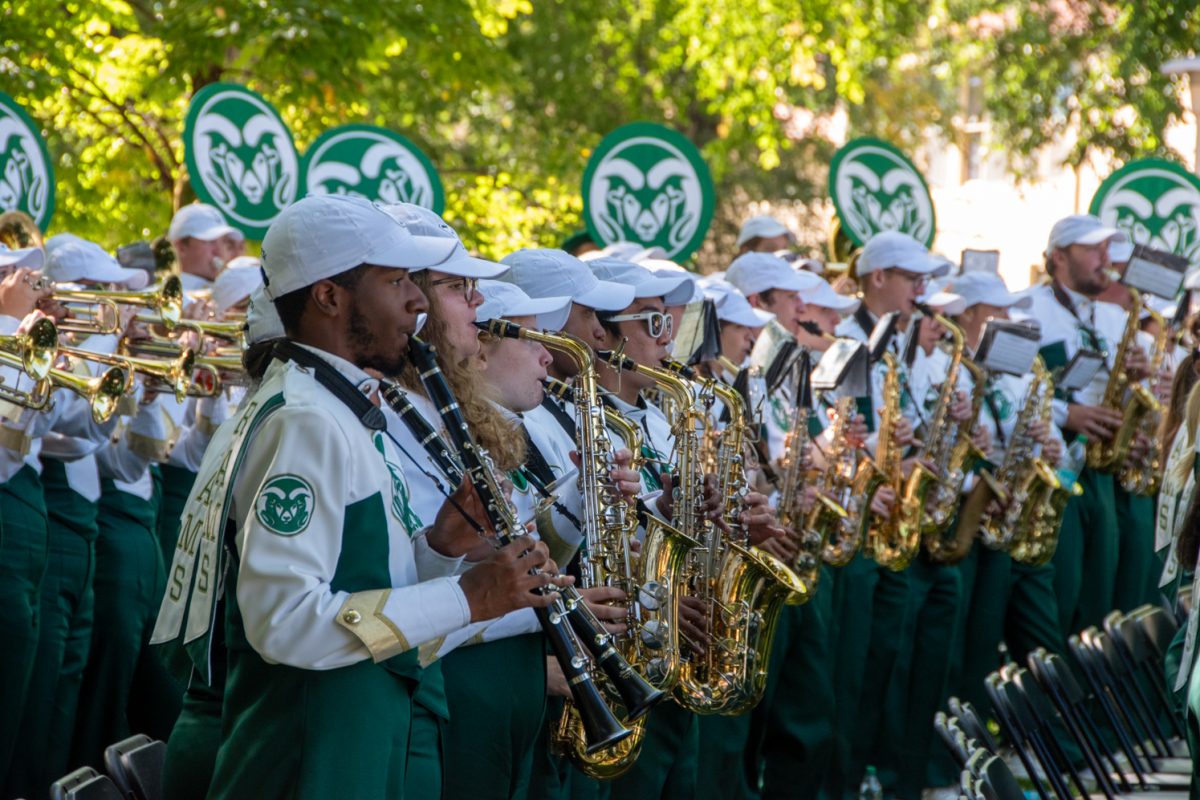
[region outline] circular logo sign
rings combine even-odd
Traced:
[[[589,159],[584,175],[582,189],[584,216],[588,229],[596,241],[606,245],[621,241],[634,242],[644,247],[661,246],[671,260],[682,261],[698,250],[706,235],[715,209],[715,194],[710,173],[697,148],[680,133],[656,124],[640,122],[623,126],[605,137]]]
[[[47,148],[36,123],[12,97],[0,92],[0,211],[21,211],[27,213],[43,231],[47,228],[55,208],[55,184],[52,163]]]
[[[1103,181],[1092,199],[1089,210],[1106,224],[1123,231],[1134,244],[1146,245],[1185,257],[1194,266],[1200,265],[1200,179],[1177,164],[1157,159],[1144,159],[1130,162]]]
[[[404,202],[416,204],[440,214],[444,211],[445,199],[442,183],[432,163],[423,152],[405,137],[383,128],[364,125],[347,125],[325,131],[306,151],[304,165],[307,194],[350,194],[385,203]]]
[[[300,162],[290,133],[275,109],[258,94],[238,85],[220,83],[206,86],[192,99],[187,116],[184,137],[186,161],[192,186],[199,199],[219,207],[231,225],[238,227],[249,238],[260,240],[272,222],[281,211],[301,196]]]
[[[910,160],[895,147],[884,141],[871,138],[859,138],[851,141],[838,150],[832,161],[829,176],[829,193],[841,223],[844,234],[858,246],[863,246],[874,234],[885,231],[901,231],[930,247],[937,229],[932,199],[924,179]]]

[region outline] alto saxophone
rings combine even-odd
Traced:
[[[494,334],[536,341],[569,357],[578,370],[570,385],[559,383],[549,388],[573,401],[576,427],[576,443],[580,457],[581,523],[586,541],[579,554],[581,587],[612,586],[621,589],[628,599],[625,633],[613,636],[613,646],[657,691],[670,692],[677,680],[679,659],[677,604],[670,590],[671,576],[679,573],[688,544],[661,525],[648,528],[640,559],[634,554],[632,544],[637,535],[638,517],[609,476],[616,465],[614,446],[608,435],[609,412],[600,401],[591,348],[568,334],[551,334],[517,326],[500,319],[478,326]],[[596,779],[612,779],[626,772],[636,762],[644,736],[644,719],[625,721],[632,734],[613,745],[597,749],[588,744],[581,715],[569,700],[552,739],[555,750],[571,759],[582,772]],[[640,456],[640,437],[629,443],[635,456]],[[609,690],[609,702],[619,709],[621,698]]]
[[[836,403],[829,448],[826,452],[827,467],[817,474],[814,484],[820,499],[810,511],[805,523],[806,530],[815,531],[824,543],[822,558],[825,564],[835,567],[847,566],[858,551],[863,541],[869,516],[864,513],[864,497],[855,494],[855,480],[861,463],[859,450],[846,441],[846,429],[855,416],[854,397],[841,397]],[[864,463],[863,472],[868,473],[871,465]]]
[[[1139,431],[1149,442],[1149,449],[1137,461],[1129,460],[1121,467],[1118,478],[1123,489],[1129,493],[1144,496],[1156,495],[1161,482],[1164,465],[1164,444],[1158,433],[1163,411],[1161,402],[1156,403],[1142,419]],[[1147,307],[1147,312],[1157,324],[1158,333],[1155,338],[1150,370],[1150,379],[1152,383],[1157,381],[1166,354],[1170,333],[1169,324],[1159,312]]]
[[[945,461],[934,460],[944,471],[936,486],[922,527],[926,552],[933,562],[941,564],[955,564],[966,558],[973,544],[975,532],[954,524],[956,514],[960,509],[963,484],[977,461],[985,456],[975,445],[971,437],[985,398],[987,376],[985,371],[968,358],[962,357],[960,364],[971,373],[973,383],[969,419],[951,422],[946,437],[952,443]]]
[[[1122,422],[1109,440],[1105,441],[1098,438],[1087,442],[1087,467],[1110,472],[1118,472],[1127,459],[1133,439],[1143,423],[1143,418],[1160,406],[1152,393],[1144,386],[1131,380],[1124,365],[1131,347],[1135,347],[1143,301],[1139,291],[1130,289],[1131,303],[1125,328],[1119,344],[1100,405],[1122,415]]]
[[[873,472],[861,480],[863,491],[873,495],[880,485],[887,484],[893,489],[894,499],[889,515],[881,517],[865,512],[871,517],[865,540],[867,554],[882,566],[893,571],[905,570],[919,551],[921,542],[920,522],[929,489],[938,478],[922,464],[917,462],[906,480],[903,474],[900,447],[894,440],[895,423],[900,413],[900,375],[898,363],[892,353],[884,353],[883,358],[888,370],[884,384],[884,408],[882,413],[878,441],[878,454]]]
[[[676,476],[673,517],[675,524],[701,543],[688,554],[687,594],[704,602],[708,615],[706,627],[711,641],[703,653],[689,653],[682,664],[677,700],[692,712],[734,714],[752,706],[762,697],[774,626],[784,602],[806,594],[805,588],[783,562],[750,546],[739,518],[746,489],[743,451],[745,410],[739,393],[716,380],[691,383],[692,369],[670,362],[663,368],[639,364],[618,354],[599,353],[610,364],[648,376],[672,402],[675,417],[671,420],[675,444],[672,458]],[[728,535],[704,515],[702,505],[705,476],[702,465],[706,458],[716,465],[718,488],[724,502],[721,514]],[[721,399],[731,417],[724,431],[716,432],[711,412],[713,398]]]

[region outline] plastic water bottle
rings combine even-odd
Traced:
[[[1073,486],[1086,465],[1087,435],[1080,435],[1068,446],[1058,473],[1062,484],[1066,487]]]
[[[861,784],[858,796],[859,800],[883,800],[883,789],[874,766],[867,766],[864,777]]]

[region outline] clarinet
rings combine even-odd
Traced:
[[[438,468],[452,485],[457,486],[462,482],[464,469],[443,441],[438,433],[412,403],[407,394],[397,383],[384,381],[379,395],[387,402],[418,440]]]
[[[629,677],[637,674],[612,646],[611,637],[587,608],[582,598],[573,587],[566,587],[550,608],[536,608],[535,612],[566,678],[575,706],[581,717],[589,753],[610,747],[632,733],[617,719],[594,682],[571,631],[578,635],[594,659],[625,699],[623,687],[630,684]],[[525,533],[511,504],[504,495],[489,455],[474,442],[457,402],[436,361],[436,348],[415,336],[410,336],[409,358],[417,369],[424,388],[440,414],[451,444],[457,451],[465,472],[480,498],[499,546],[505,546]],[[631,694],[626,704],[630,720],[643,715],[662,695],[639,698]],[[538,592],[554,591],[551,586]]]

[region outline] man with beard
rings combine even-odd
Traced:
[[[1096,299],[1111,285],[1109,244],[1125,237],[1092,215],[1072,215],[1059,220],[1052,228],[1045,254],[1050,283],[1029,290],[1033,303],[1025,317],[1041,325],[1041,354],[1050,370],[1065,366],[1081,349],[1105,354],[1105,365],[1084,388],[1063,399],[1054,400],[1053,420],[1069,442],[1084,434],[1089,441],[1109,441],[1121,423],[1122,412],[1100,405],[1111,369],[1125,369],[1133,381],[1143,380],[1149,372],[1146,354],[1134,343],[1123,366],[1113,363],[1125,328],[1127,314],[1118,306]],[[1098,623],[1113,606],[1119,536],[1113,474],[1087,468],[1078,476],[1085,493],[1068,502],[1053,563],[1055,588],[1059,603],[1059,622],[1064,636]]]
[[[343,195],[305,198],[282,212],[264,239],[264,274],[288,339],[278,344],[260,385],[213,438],[189,501],[159,621],[158,641],[183,635],[201,674],[207,671],[223,630],[226,672],[222,738],[209,794],[218,797],[285,796],[394,797],[403,795],[412,703],[422,677],[417,649],[468,624],[552,600],[532,591],[551,583],[564,584],[542,546],[523,536],[456,579],[459,558],[479,541],[469,518],[483,517],[471,487],[460,487],[427,528],[411,509],[401,460],[378,407],[378,383],[366,370],[396,375],[405,365],[404,351],[427,302],[410,274],[451,258],[457,242],[415,235],[369,202]],[[213,618],[221,587],[224,620]]]

